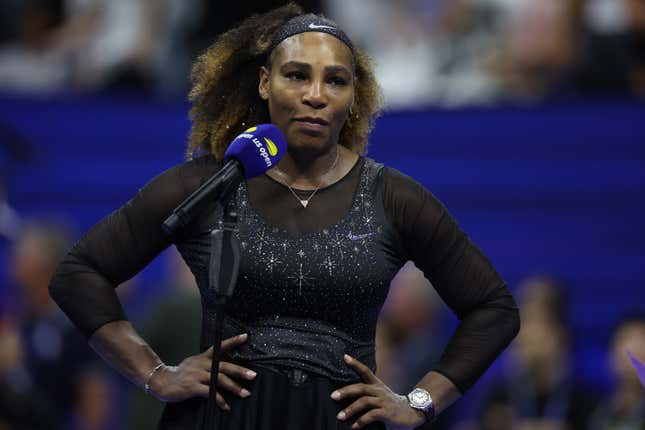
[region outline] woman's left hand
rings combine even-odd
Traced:
[[[413,429],[425,423],[425,417],[422,411],[415,410],[410,406],[407,397],[395,393],[378,378],[374,374],[367,366],[352,357],[344,355],[345,362],[359,374],[364,382],[346,386],[331,393],[332,399],[337,400],[349,398],[357,398],[354,402],[338,413],[338,419],[343,420],[356,419],[351,429],[358,429],[377,421],[383,422],[388,430],[404,430]]]

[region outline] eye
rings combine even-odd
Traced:
[[[304,73],[300,71],[292,71],[285,74],[286,78],[290,80],[297,81],[303,80],[307,79]]]
[[[347,80],[341,77],[337,76],[333,77],[332,76],[329,80],[330,83],[337,86],[343,86],[347,85]]]

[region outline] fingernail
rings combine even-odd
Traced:
[[[255,378],[257,374],[255,373],[257,372],[252,371],[248,370],[250,371],[246,371],[246,376],[249,378]]]
[[[226,405],[225,403],[224,408],[226,411],[230,411],[231,409],[229,405],[227,403]]]
[[[244,334],[240,334],[239,337],[241,339],[246,339],[248,335],[247,333],[242,333]]]
[[[352,361],[352,357],[350,357],[347,353],[346,355],[345,353],[344,358],[347,363],[351,363]]]
[[[344,411],[342,411],[338,413],[337,418],[337,419],[342,420],[344,420],[346,417],[346,415]]]
[[[360,427],[357,425],[359,424],[355,423],[351,426],[352,429],[356,429]]]
[[[245,389],[241,389],[240,393],[241,397],[245,398],[249,396],[250,396],[251,393],[247,390]]]
[[[340,392],[339,391],[335,391],[331,393],[331,398],[335,400],[339,400],[341,396]]]

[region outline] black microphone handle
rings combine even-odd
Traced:
[[[166,235],[170,236],[180,228],[184,227],[188,224],[207,206],[217,200],[226,198],[231,191],[240,183],[243,178],[243,165],[237,159],[233,158],[225,162],[224,166],[181,203],[163,223],[162,228]]]

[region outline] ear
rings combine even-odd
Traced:
[[[269,83],[270,71],[263,65],[260,70],[260,74],[259,85],[258,89],[260,97],[264,100],[268,100],[269,94]]]

